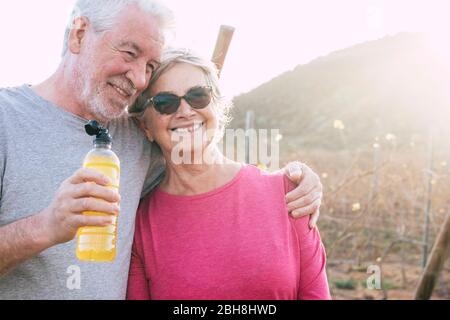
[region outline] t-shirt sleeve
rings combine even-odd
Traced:
[[[146,276],[142,242],[141,229],[139,219],[140,213],[143,209],[143,206],[141,205],[138,210],[136,222],[135,234],[133,243],[132,250],[129,274],[128,279],[127,293],[126,300],[149,300],[151,299],[148,280]]]
[[[331,299],[326,271],[326,253],[325,248],[322,242],[318,228],[310,229],[309,224],[310,217],[308,216],[298,219],[290,218],[297,234],[298,244],[300,252],[300,272],[298,298],[300,300],[329,300]],[[289,191],[294,189],[295,185],[285,176],[285,190]]]

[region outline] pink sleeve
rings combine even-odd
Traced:
[[[321,240],[318,228],[310,229],[309,224],[310,217],[308,216],[298,219],[290,218],[297,233],[298,241],[300,252],[300,274],[298,298],[300,300],[329,300],[331,299],[326,272],[326,254],[324,246]],[[285,186],[285,191],[289,192],[296,187],[286,176],[284,180]]]
[[[294,226],[297,232],[300,251],[300,275],[298,299],[301,300],[327,300],[331,299],[326,272],[326,252],[321,240],[319,232],[317,228],[311,229],[309,227],[309,217],[304,217],[297,220],[293,221]]]
[[[139,207],[137,216],[135,232],[134,241],[132,249],[131,259],[128,279],[127,296],[126,300],[150,300],[150,295],[149,286],[145,272],[145,265],[143,261],[142,252],[142,240],[140,232],[139,218],[140,214],[141,207]]]

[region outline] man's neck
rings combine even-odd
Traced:
[[[92,115],[87,112],[85,107],[79,102],[79,96],[76,90],[76,85],[71,77],[66,75],[64,69],[65,69],[63,64],[61,64],[55,73],[49,78],[40,84],[30,87],[34,92],[46,100],[49,101],[59,108],[85,119],[93,119]]]

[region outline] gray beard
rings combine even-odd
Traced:
[[[94,94],[90,94],[88,90],[89,86],[84,86],[81,96],[85,102],[89,112],[100,122],[105,123],[109,122],[122,116],[126,113],[126,108],[119,112],[116,108],[112,107],[108,107],[102,98],[101,92],[97,88]],[[92,118],[88,120],[93,120]]]

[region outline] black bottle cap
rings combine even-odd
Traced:
[[[95,136],[94,143],[94,144],[103,143],[108,144],[112,144],[112,138],[109,134],[108,129],[99,124],[97,121],[93,120],[88,122],[85,126],[85,130],[87,134],[91,136]]]

